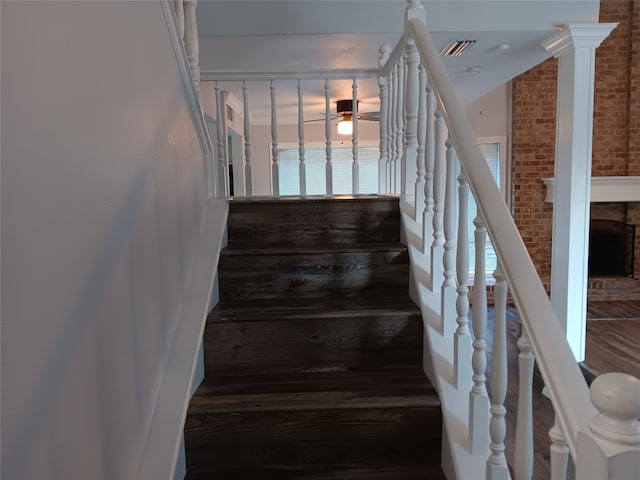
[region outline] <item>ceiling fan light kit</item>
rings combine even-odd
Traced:
[[[343,119],[338,122],[337,126],[337,130],[338,134],[343,135],[351,135],[353,132],[353,123],[350,116],[348,120],[347,118],[346,120],[343,116]]]

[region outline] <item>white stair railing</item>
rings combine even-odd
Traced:
[[[381,92],[387,92],[387,96],[381,104],[381,110],[389,111],[394,101],[389,89],[383,87],[392,84],[386,77],[378,76],[377,69],[298,73],[296,78],[291,78],[287,72],[270,72],[267,76],[257,72],[207,72],[204,81],[213,82],[215,93],[216,141],[217,149],[216,174],[219,196],[229,196],[230,157],[227,142],[227,129],[232,121],[227,119],[228,108],[237,108],[229,99],[231,92],[241,92],[238,102],[242,107],[239,112],[234,111],[235,118],[243,115],[241,128],[234,130],[242,135],[244,144],[243,154],[244,192],[235,191],[235,196],[254,196],[256,188],[255,170],[260,167],[253,155],[251,121],[253,107],[249,98],[270,98],[271,162],[271,195],[277,197],[288,194],[281,191],[279,179],[282,168],[280,154],[282,146],[283,130],[291,126],[282,122],[279,111],[278,94],[281,88],[288,88],[291,93],[291,80],[295,80],[295,93],[297,97],[295,126],[297,131],[296,144],[298,164],[296,173],[300,196],[310,195],[310,174],[317,169],[308,162],[317,160],[317,156],[310,156],[309,150],[315,147],[313,135],[309,146],[305,137],[307,121],[322,121],[324,125],[323,139],[325,160],[323,177],[326,196],[336,194],[336,168],[335,141],[332,130],[336,125],[336,103],[340,98],[332,97],[332,82],[350,83],[352,107],[351,160],[351,190],[338,193],[362,194],[363,163],[358,108],[360,82],[372,80],[381,85]],[[376,189],[376,193],[391,193],[395,186],[390,179],[400,179],[393,170],[400,165],[399,156],[396,163],[393,157],[401,152],[399,132],[391,139],[389,115],[385,115],[381,125],[381,133],[379,144],[381,154],[378,166],[380,178]],[[323,97],[323,108],[324,118],[310,118],[309,103],[305,103],[305,97],[314,98]],[[394,120],[398,121],[398,110],[394,110]],[[319,81],[323,85],[318,88]]]
[[[593,382],[590,392],[565,338],[563,330],[480,149],[425,24],[424,11],[419,1],[408,0],[405,32],[390,54],[380,71],[380,85],[388,85],[389,106],[384,123],[388,127],[390,170],[402,176],[390,184],[401,196],[403,223],[411,257],[413,274],[426,328],[426,346],[430,354],[424,365],[440,393],[451,458],[442,465],[452,465],[451,478],[484,478],[494,480],[511,478],[505,457],[506,421],[505,399],[507,391],[506,318],[507,287],[518,307],[523,331],[518,342],[519,386],[514,458],[510,459],[516,480],[530,480],[534,468],[532,392],[533,369],[536,361],[549,393],[557,420],[550,432],[552,480],[565,479],[569,452],[576,463],[576,480],[628,480],[640,478],[640,380],[624,374],[603,374]],[[485,386],[487,302],[483,245],[488,232],[498,258],[494,292],[495,318],[490,389]],[[469,308],[467,222],[466,199],[469,185],[478,206],[472,314],[473,350],[466,317]],[[414,48],[419,54],[417,72],[426,71],[426,79],[414,76]],[[411,186],[420,184],[424,164],[424,197],[420,197]],[[458,196],[452,194],[458,177]],[[425,129],[414,136],[414,128]],[[420,117],[424,107],[427,120]],[[460,165],[456,167],[454,157],[458,156]],[[460,212],[457,221],[450,215]],[[455,290],[452,285],[455,265]],[[417,77],[419,89],[413,88]]]

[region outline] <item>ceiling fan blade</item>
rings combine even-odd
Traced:
[[[368,112],[364,113],[359,113],[359,120],[370,121],[379,121],[380,117],[380,113],[378,112]]]

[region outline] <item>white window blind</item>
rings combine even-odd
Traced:
[[[498,185],[502,185],[503,182],[501,170],[500,142],[480,142],[479,146]],[[477,205],[472,194],[470,194],[468,204],[468,230],[469,252],[469,264],[470,272],[474,272],[476,256],[474,231],[475,233],[475,226],[473,222],[477,215]],[[487,239],[485,249],[485,273],[490,274],[497,268],[497,256],[487,234]]]
[[[325,147],[305,147],[305,172],[307,195],[326,195],[326,152]],[[300,195],[299,171],[300,172],[299,152],[298,148],[284,148],[279,150],[278,164],[279,168],[279,187],[280,195]],[[352,168],[353,160],[351,147],[333,147],[332,152],[332,181],[334,194],[352,194]],[[373,194],[378,193],[378,170],[379,148],[375,146],[359,148],[359,180],[360,194]]]

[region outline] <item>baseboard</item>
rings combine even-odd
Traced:
[[[205,321],[210,308],[211,295],[228,213],[228,204],[208,205],[203,230],[194,248],[193,256],[195,260],[190,282],[185,292],[184,305],[171,346],[142,454],[137,479],[142,480],[171,480],[178,478],[184,468],[179,459],[183,448],[182,437],[186,413],[197,372]]]

